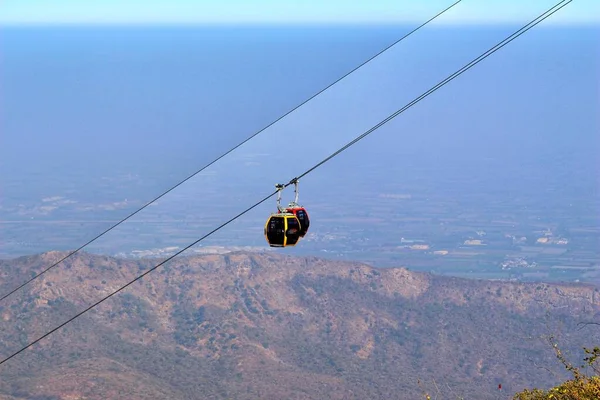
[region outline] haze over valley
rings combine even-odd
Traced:
[[[317,169],[311,168],[520,27],[531,17],[522,3],[522,23],[463,24],[435,22],[401,42],[41,276],[0,301],[0,361],[208,233],[305,171],[312,171],[299,181],[299,200],[311,217],[309,232],[295,247],[270,249],[262,233],[266,220],[276,209],[275,196],[0,366],[0,399],[39,399],[352,399],[420,398],[426,393],[443,398],[505,399],[528,387],[549,388],[571,377],[555,356],[550,336],[571,361],[578,364],[600,335],[600,183],[597,164],[600,151],[600,30],[597,24],[541,24]],[[0,298],[266,126],[415,27],[419,24],[178,26],[2,25],[0,16]],[[283,191],[283,203],[293,200],[293,186]]]

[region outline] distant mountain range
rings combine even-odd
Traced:
[[[549,387],[569,377],[543,336],[554,334],[571,361],[580,364],[582,348],[600,344],[600,327],[577,327],[579,322],[600,320],[600,291],[592,285],[525,283],[462,279],[409,271],[404,268],[377,269],[363,264],[286,256],[273,253],[236,252],[176,258],[49,337],[0,366],[0,398],[5,399],[367,399],[419,399],[425,391],[438,398],[503,399],[526,387]],[[159,262],[155,260],[134,260],[79,253],[0,304],[0,357],[5,357]],[[49,252],[0,262],[0,295],[62,258],[67,253]]]

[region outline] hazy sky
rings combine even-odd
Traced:
[[[455,1],[451,0],[296,0],[230,0],[226,1],[206,0],[44,0],[1,0],[0,5],[0,24],[132,24],[245,23],[341,23],[348,22],[361,23],[411,21],[422,21]],[[510,22],[521,23],[555,4],[556,0],[464,0],[443,18],[444,23],[501,23]],[[546,22],[550,23],[573,24],[600,24],[600,0],[575,0]]]

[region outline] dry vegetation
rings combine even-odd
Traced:
[[[578,367],[569,362],[552,336],[549,340],[556,354],[556,356],[563,366],[572,374],[572,378],[548,390],[536,389],[526,389],[518,393],[514,396],[514,400],[596,400],[600,399],[600,365],[598,365],[598,359],[600,356],[600,347],[595,347],[592,349],[584,348],[586,356],[583,360],[584,364]],[[588,369],[592,372],[587,374],[581,369]]]
[[[403,268],[377,269],[362,264],[242,252],[175,259],[34,347],[0,367],[0,399],[94,399],[117,398],[140,399],[162,398],[253,399],[377,399],[422,397],[424,389],[443,398],[499,399],[531,387],[551,387],[569,378],[568,371],[553,367],[553,356],[539,337],[555,329],[569,334],[563,345],[577,356],[582,344],[600,342],[599,330],[579,331],[576,323],[600,313],[600,296],[596,287],[581,285],[555,285],[459,279],[412,272]],[[132,261],[79,253],[20,293],[0,304],[0,355],[7,355],[153,265],[157,260]],[[64,256],[57,252],[0,262],[0,293]]]

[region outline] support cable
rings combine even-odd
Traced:
[[[312,172],[317,168],[374,131],[429,95],[504,46],[520,36],[530,29],[549,17],[574,0],[563,0],[524,26],[454,73],[373,127],[340,149],[288,183],[283,186],[286,187],[293,184],[300,178]],[[93,304],[33,341],[0,361],[1,365],[84,314],[95,307],[126,288],[161,266],[237,219],[266,201],[281,191],[278,189],[203,236],[121,287]]]
[[[107,229],[45,269],[31,278],[0,297],[0,302],[35,280],[67,259],[103,236],[132,217],[175,189],[212,165],[255,137],[299,108],[342,80],[399,43],[406,38],[437,18],[463,0],[458,0],[423,23],[373,56],[339,78],[278,118],[229,150],[184,179],[141,207]]]

